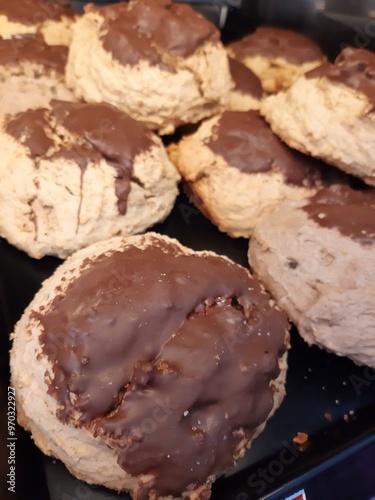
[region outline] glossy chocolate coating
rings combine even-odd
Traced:
[[[156,478],[143,487],[137,498],[147,499],[150,491],[155,490],[158,496],[171,495],[178,498],[189,485],[195,487],[204,484],[209,475],[233,465],[233,455],[244,437],[250,438],[255,428],[266,419],[273,405],[273,389],[268,385],[279,373],[278,358],[284,353],[288,323],[285,314],[271,306],[267,295],[245,269],[218,256],[184,255],[176,245],[155,239],[145,250],[130,246],[112,254],[84,262],[80,276],[69,285],[66,294],[57,294],[48,311],[32,313],[40,322],[43,330],[40,339],[44,352],[54,364],[48,391],[62,404],[57,418],[67,422],[76,417],[73,412],[78,411],[80,415],[76,425],[87,427],[103,438],[117,451],[119,465],[132,475],[153,474]]]
[[[40,161],[42,156],[52,159],[64,158],[75,161],[83,170],[90,162],[97,163],[102,157],[117,169],[116,185],[116,195],[118,199],[118,207],[120,214],[125,214],[134,158],[139,154],[148,150],[154,144],[152,132],[143,124],[135,120],[111,105],[103,103],[99,104],[73,103],[54,100],[51,104],[51,110],[31,110],[17,115],[7,121],[5,127],[7,132],[29,148],[30,155]],[[61,145],[55,144],[52,138],[56,127],[62,127],[72,134],[73,138],[66,141]]]
[[[0,0],[0,15],[4,15],[12,22],[17,22],[26,25],[37,25],[44,22],[49,19],[60,20],[63,16],[68,17],[74,17],[75,13],[70,7],[70,2],[66,0]]]
[[[364,49],[346,48],[339,55],[336,59],[334,64],[326,63],[311,71],[306,74],[306,78],[312,78],[325,77],[333,81],[343,83],[366,95],[374,106],[375,104],[375,54]]]
[[[369,189],[362,191],[352,189],[348,186],[339,185],[336,185],[320,190],[315,196],[310,199],[308,204],[302,208],[314,222],[325,228],[334,229],[338,230],[342,235],[347,236],[356,241],[363,244],[375,244],[375,189]]]
[[[270,27],[263,26],[258,28],[254,33],[246,36],[242,39],[232,43],[228,46],[234,54],[236,58],[242,60],[249,57],[259,56],[272,59],[281,58],[293,64],[302,64],[306,62],[325,59],[320,49],[316,44],[306,37],[293,31]]]
[[[245,173],[251,173],[269,172],[275,169],[281,171],[287,183],[298,185],[313,186],[320,178],[320,169],[319,162],[311,158],[289,148],[278,138],[257,111],[240,112],[232,111],[225,111],[221,116],[218,124],[213,128],[211,139],[206,142],[206,146],[210,148],[214,153],[223,157],[229,166],[237,168]]]
[[[66,62],[69,49],[65,46],[48,46],[41,35],[23,35],[7,39],[0,38],[0,66],[8,66],[6,65],[16,66],[25,61],[44,66],[43,71],[52,70],[56,71],[64,75]]]
[[[195,11],[188,4],[173,3],[168,0],[135,0],[128,3],[124,2],[100,7],[91,5],[85,8],[86,12],[97,12],[103,19],[102,29],[103,31],[102,40],[104,48],[113,55],[114,59],[125,65],[135,65],[145,59],[154,65],[158,65],[169,71],[174,71],[173,65],[169,64],[162,52],[177,57],[188,57],[206,42],[219,43],[219,33],[213,24]]]
[[[249,94],[257,99],[261,99],[263,92],[262,86],[260,81],[258,77],[248,68],[240,62],[232,58],[229,58],[229,62],[230,72],[235,85],[235,90],[245,94]]]

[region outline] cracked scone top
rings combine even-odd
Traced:
[[[296,325],[301,336],[310,344],[316,344],[339,355],[348,357],[356,363],[375,367],[375,286],[375,259],[374,255],[375,235],[375,189],[367,189],[363,191],[353,190],[349,186],[335,186],[323,189],[310,199],[299,202],[282,204],[264,218],[254,231],[249,250],[249,261],[253,269]]]
[[[284,394],[288,324],[286,316],[276,308],[257,280],[245,268],[211,252],[195,252],[166,237],[151,234],[102,242],[73,255],[42,288],[16,328],[12,356],[12,382],[16,388],[19,418],[43,451],[62,459],[73,474],[84,480],[119,490],[130,490],[133,498],[140,499],[208,498],[215,474],[232,466],[263,428],[265,420],[280,404]],[[35,389],[33,400],[26,385]],[[35,406],[36,392],[41,401]]]
[[[68,52],[67,46],[48,46],[41,35],[26,34],[18,36],[11,39],[0,39],[0,115],[13,114],[33,108],[48,107],[51,100],[56,99],[75,101],[74,95],[65,84],[65,68]]]
[[[90,102],[104,101],[113,104],[162,133],[172,133],[177,125],[198,121],[222,109],[228,98],[228,93],[232,85],[226,53],[220,41],[219,32],[211,23],[186,4],[172,3],[167,0],[135,0],[99,7],[91,4],[85,7],[85,13],[75,27],[67,68],[67,82],[80,98]]]
[[[52,45],[69,45],[71,38],[71,31],[76,15],[70,6],[70,2],[66,0],[18,0],[14,1],[0,0],[0,36],[4,38],[9,38],[19,35],[40,33],[44,38],[47,44]]]
[[[143,125],[109,104],[89,104],[52,101],[50,109],[37,109],[3,117],[1,121],[0,136],[3,158],[0,170],[1,191],[0,196],[1,217],[0,224],[0,234],[13,244],[37,258],[47,255],[56,255],[63,258],[79,248],[115,235],[135,234],[164,219],[172,208],[177,192],[178,173],[168,159],[160,139]]]

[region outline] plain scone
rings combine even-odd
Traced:
[[[133,0],[129,4],[124,2],[101,7],[85,6],[85,13],[75,26],[67,66],[66,77],[68,85],[78,97],[88,102],[108,102],[120,108],[131,116],[163,134],[173,133],[175,127],[187,123],[195,123],[222,110],[228,100],[228,94],[232,86],[226,52],[220,41],[218,30],[188,5],[171,3],[167,0]]]
[[[261,112],[277,135],[291,147],[316,157],[348,173],[361,178],[369,185],[375,185],[375,116],[373,112],[375,101],[375,80],[373,76],[375,69],[375,54],[364,50],[347,48],[337,57],[334,65],[327,64],[301,77],[287,90],[276,95],[265,98],[261,107]]]
[[[285,310],[296,325],[301,336],[310,344],[315,344],[339,355],[348,357],[356,363],[375,367],[375,262],[374,247],[375,193],[372,193],[372,207],[368,204],[368,222],[361,225],[356,216],[366,209],[363,201],[349,206],[348,211],[342,215],[342,223],[347,222],[348,231],[357,231],[362,241],[341,233],[336,227],[324,227],[311,218],[303,208],[308,205],[307,201],[284,203],[268,214],[256,228],[250,242],[249,253],[249,260],[252,270],[262,281],[281,307]],[[326,206],[318,204],[315,212],[319,221],[327,221]],[[336,188],[338,195],[344,201],[348,188]],[[340,201],[334,209],[336,214],[340,213]]]
[[[257,111],[239,112],[226,111],[220,115],[203,122],[195,133],[186,136],[176,145],[172,145],[167,149],[171,159],[183,177],[190,199],[204,215],[222,231],[233,237],[249,237],[258,221],[276,204],[288,199],[302,199],[314,194],[319,186],[320,176],[319,167],[315,161],[288,148],[276,137]],[[298,180],[293,179],[293,170]]]
[[[57,269],[54,275],[45,282],[15,328],[11,358],[12,385],[15,389],[19,424],[32,433],[36,445],[46,454],[59,458],[76,477],[92,484],[101,484],[112,489],[130,491],[133,499],[167,500],[183,498],[193,500],[208,499],[214,477],[216,460],[225,460],[233,465],[251,444],[253,439],[263,430],[266,421],[280,404],[285,394],[286,352],[289,336],[286,315],[272,305],[270,298],[251,277],[247,270],[211,252],[195,252],[164,236],[151,234],[113,239],[95,244],[74,254]],[[70,367],[77,375],[77,380],[66,373],[66,382],[60,378],[59,387],[53,388],[54,371],[61,361],[59,351],[64,349],[64,334],[56,332],[55,343],[46,345],[43,317],[55,311],[61,301],[75,290],[75,282],[100,263],[112,258],[120,259],[127,251],[144,253],[145,262],[148,267],[147,252],[161,252],[171,265],[160,269],[159,280],[148,281],[145,293],[150,295],[149,285],[163,293],[151,294],[153,307],[160,302],[162,314],[169,311],[165,316],[156,316],[157,324],[164,323],[170,338],[155,359],[161,358],[157,374],[152,375],[154,368],[145,370],[138,384],[131,380],[131,392],[115,386],[120,370],[106,372],[108,366],[95,364],[94,354],[101,355],[97,348],[94,352],[80,348],[71,331],[71,343],[76,345],[72,359],[84,354],[82,365],[71,363]],[[98,421],[109,421],[117,415],[115,411],[106,412],[104,417],[80,421],[81,412],[87,401],[81,394],[88,379],[79,373],[90,367],[98,371],[97,389],[88,390],[112,393],[112,379],[115,393],[120,392],[120,400],[127,401],[121,418],[129,418],[147,403],[148,393],[152,394],[153,402],[146,412],[146,416],[154,415],[156,429],[148,430],[146,425],[151,419],[140,416],[129,435],[122,435],[119,421],[113,438],[97,430]],[[213,314],[229,314],[225,328],[234,328],[233,318],[240,314],[238,307],[232,307],[226,296],[210,298],[209,291],[214,279],[218,289],[224,290],[236,272],[246,275],[255,288],[249,288],[248,294],[256,293],[257,299],[247,309],[258,311],[257,319],[241,319],[241,325],[249,321],[250,332],[234,330],[221,364],[221,350],[213,356],[223,340],[221,327],[217,324],[213,331],[204,318]],[[89,314],[105,328],[116,328],[115,323],[100,322],[112,292],[114,303],[122,287],[129,287],[128,296],[140,301],[140,295],[134,295],[136,288],[145,278],[141,259],[130,265],[133,269],[112,269],[107,278],[107,289],[95,296],[98,279],[94,280],[84,307],[73,314],[75,318]],[[174,303],[181,293],[190,293],[189,281],[195,290],[200,279],[206,280],[205,273],[193,276],[174,269],[174,259],[191,258],[197,263],[206,259],[216,266],[222,266],[226,278],[222,282],[209,271],[211,278],[203,288],[202,303],[198,297],[192,312],[174,332],[170,314],[176,314]],[[260,423],[253,429],[232,428],[233,435],[227,441],[238,443],[235,450],[226,449],[227,456],[216,457],[209,450],[224,446],[223,438],[212,422],[231,427],[236,420],[236,411],[242,412],[247,400],[252,408],[247,410],[247,418],[256,420],[263,411]],[[208,328],[206,337],[190,333],[191,340],[173,348],[168,354],[173,358],[163,357],[166,344],[182,341],[181,331],[195,320],[204,322]],[[121,360],[118,356],[125,343],[118,338],[115,345],[110,344],[113,333],[109,332],[101,351],[112,356],[116,367]],[[195,447],[188,431],[193,425],[196,432],[209,435],[203,440],[202,449],[192,453],[198,463],[186,463]],[[154,363],[150,358],[150,348],[144,344],[132,378],[143,363],[146,367]],[[178,384],[203,384],[199,391],[197,406],[190,400],[190,392]],[[63,396],[67,405],[65,409],[56,399],[62,384],[71,384],[72,391]],[[133,476],[124,469],[142,467],[137,464],[149,460],[152,465],[151,469]],[[258,364],[248,366],[241,353],[250,348],[251,353],[258,352]],[[193,355],[203,362],[192,364],[189,360],[178,376],[175,372],[174,357],[184,366],[185,360]],[[131,301],[126,301],[122,308],[133,312],[125,320],[139,322],[138,309],[131,306]],[[212,383],[223,385],[220,389],[216,388],[215,398],[206,403],[204,393]],[[182,485],[187,489],[163,495],[158,491],[166,491],[165,484]],[[160,442],[161,451],[152,448],[147,454],[142,447],[150,440]],[[119,465],[120,455],[129,448],[131,462]],[[168,287],[172,282],[180,287],[178,293],[171,296]],[[137,336],[145,335],[146,323],[140,321]],[[176,411],[178,416],[178,429],[169,423],[169,418],[174,419]],[[218,344],[205,341],[208,335],[217,335]],[[148,308],[145,319],[157,313],[158,309]],[[78,408],[67,416],[67,408],[75,405],[76,396]],[[187,436],[186,446],[179,450],[181,436]],[[199,472],[199,463],[210,474],[202,477]],[[194,476],[196,481],[188,486],[183,482]],[[244,290],[244,284],[236,277],[238,289]],[[228,379],[228,366],[237,382]],[[129,344],[123,355],[124,361],[133,344]],[[85,334],[81,342],[86,342],[93,338]],[[194,370],[200,373],[203,379],[193,377]],[[156,393],[152,380],[157,376]],[[172,392],[164,392],[166,382]],[[187,406],[180,406],[185,397]],[[113,404],[113,397],[109,396],[109,404]],[[116,411],[122,412],[122,402]],[[164,473],[160,476],[156,476],[159,469]],[[209,460],[203,461],[208,451]],[[155,404],[160,413],[153,411]],[[223,400],[223,392],[229,392]],[[164,406],[157,402],[163,400]]]
[[[49,107],[50,100],[55,99],[70,101],[76,101],[75,96],[65,83],[65,66],[68,53],[67,46],[48,46],[41,35],[23,35],[9,39],[0,39],[0,115],[15,114],[19,112],[42,107]]]
[[[20,35],[41,33],[48,45],[69,45],[72,37],[72,27],[77,16],[71,8],[69,0],[0,0],[0,36],[4,38],[9,38]]]
[[[108,104],[90,104],[53,101],[49,110],[39,109],[0,118],[0,143],[2,154],[0,169],[0,235],[16,246],[35,258],[52,255],[64,258],[76,250],[97,241],[118,235],[136,234],[165,219],[171,210],[178,192],[177,185],[180,177],[168,158],[161,140],[144,126]]]

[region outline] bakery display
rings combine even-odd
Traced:
[[[100,484],[118,490],[130,490],[133,499],[150,499],[209,498],[211,485],[217,473],[233,466],[264,427],[266,421],[283,400],[289,327],[286,315],[275,306],[258,281],[250,276],[248,270],[212,252],[195,252],[165,236],[149,233],[143,236],[117,238],[95,244],[74,254],[45,282],[16,327],[11,355],[12,386],[16,391],[19,423],[31,432],[34,440],[44,453],[61,459],[75,476],[89,483]]]
[[[76,19],[77,15],[70,7],[70,2],[67,0],[18,0],[14,1],[4,0],[0,0],[0,37],[9,38],[20,35],[41,33],[48,45],[70,45],[72,27]]]
[[[229,102],[226,107],[229,111],[240,111],[259,110],[263,92],[261,83],[258,77],[246,66],[239,61],[229,57],[229,66],[232,79],[234,83],[234,88],[230,91],[229,98]]]
[[[0,118],[0,141],[2,152],[2,160],[0,168],[0,234],[14,245],[36,258],[46,255],[55,255],[63,258],[78,249],[96,241],[118,235],[125,235],[138,233],[165,218],[172,208],[177,194],[178,173],[169,161],[160,139],[143,125],[111,105],[99,104],[72,103],[52,100],[50,109],[38,109]]]
[[[275,132],[291,147],[319,158],[351,174],[361,178],[370,185],[375,185],[375,144],[374,140],[375,120],[373,109],[375,102],[375,54],[362,49],[345,48],[332,65],[327,63],[300,78],[286,91],[274,96],[267,97],[262,104],[261,111]]]
[[[274,206],[284,200],[302,199],[313,195],[321,184],[321,172],[319,162],[288,148],[272,131],[257,111],[239,112],[227,111],[219,116],[203,122],[196,132],[183,138],[178,144],[170,146],[170,156],[185,180],[190,199],[220,230],[234,237],[249,237],[258,221]]]
[[[310,344],[315,344],[341,356],[347,356],[356,363],[375,367],[375,287],[375,259],[373,250],[375,241],[375,189],[360,191],[354,190],[347,186],[332,186],[322,190],[310,200],[283,204],[264,217],[255,230],[250,243],[249,260],[251,267],[296,325],[300,334]]]
[[[41,35],[22,35],[11,39],[0,39],[0,116],[6,114],[15,114],[19,112],[42,107],[48,107],[51,100],[56,99],[71,101],[76,100],[74,95],[65,84],[65,67],[68,50],[66,46],[48,46]]]
[[[167,0],[132,0],[111,5],[101,6],[89,5],[85,7],[85,13],[75,26],[67,67],[67,82],[79,98],[89,102],[109,102],[162,134],[172,134],[177,126],[187,123],[195,123],[218,112],[226,105],[232,84],[226,52],[220,41],[219,31],[212,24],[186,4],[172,3]]]
[[[240,61],[248,67],[260,78],[264,90],[269,93],[274,93],[289,87],[298,76],[320,65],[326,59],[318,45],[305,36],[293,31],[272,27],[262,26],[257,28],[255,32],[229,44],[227,49],[230,56]]]

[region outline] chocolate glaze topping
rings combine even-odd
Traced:
[[[168,0],[135,0],[130,2],[121,2],[116,4],[98,7],[91,4],[85,8],[86,12],[96,12],[104,18],[102,26],[103,33],[102,38],[104,48],[117,60],[122,64],[134,65],[139,63],[140,59],[146,59],[152,64],[160,66],[174,72],[173,66],[169,64],[167,55],[185,57],[191,55],[202,45],[206,42],[219,43],[219,33],[215,26],[195,11],[188,4],[173,3]]]
[[[308,204],[302,208],[314,222],[325,228],[334,229],[338,230],[342,235],[347,236],[360,243],[365,244],[375,244],[375,189],[370,188],[364,191],[360,191],[354,190],[348,186],[338,185],[334,185],[330,187],[322,189],[316,195],[310,199]]]
[[[263,92],[261,83],[258,77],[248,68],[240,62],[232,58],[229,58],[229,65],[232,78],[235,84],[235,90],[236,90],[245,94],[249,94],[258,99],[261,99]]]
[[[88,427],[97,435],[104,437],[117,452],[119,465],[132,475],[153,474],[156,478],[145,485],[137,498],[146,499],[152,489],[160,496],[171,494],[177,497],[188,487],[204,484],[208,476],[233,465],[233,455],[242,438],[251,436],[255,427],[265,420],[273,405],[273,392],[268,383],[279,374],[278,357],[284,353],[288,323],[285,315],[271,306],[267,295],[256,280],[249,277],[245,269],[220,257],[185,256],[177,246],[156,239],[144,250],[132,246],[85,263],[80,276],[70,284],[65,295],[57,295],[48,311],[32,313],[40,321],[42,328],[40,339],[44,352],[52,362],[54,371],[50,374],[49,391],[62,406],[57,417],[63,421],[76,421],[75,425]]]
[[[234,53],[236,58],[241,60],[250,57],[259,55],[268,58],[276,58],[280,57],[294,64],[301,64],[305,62],[325,59],[319,47],[313,42],[306,37],[293,31],[264,26],[258,28],[255,32],[241,39],[230,44],[229,47]]]
[[[60,20],[63,16],[68,17],[74,17],[75,15],[74,11],[70,8],[70,2],[66,0],[18,0],[14,1],[6,0],[0,0],[0,15],[5,15],[9,21],[21,23],[25,25],[38,25],[49,19]]]
[[[331,80],[343,83],[365,94],[375,107],[375,54],[363,49],[347,48],[343,50],[336,59],[334,64],[326,63],[311,71],[305,74],[306,78],[310,78],[325,77]]]
[[[320,169],[319,162],[311,158],[289,148],[278,138],[257,111],[240,112],[230,111],[225,111],[221,116],[219,123],[212,129],[212,137],[206,144],[214,153],[222,156],[229,165],[238,169],[245,173],[252,173],[267,172],[277,168],[282,172],[287,183],[298,185],[313,186],[320,178]]]
[[[135,156],[149,149],[153,144],[153,134],[143,125],[111,105],[103,103],[99,104],[73,103],[54,100],[51,104],[51,110],[31,110],[21,113],[6,123],[6,131],[28,147],[32,157],[48,154],[48,158],[61,158],[74,159],[82,170],[91,162],[96,163],[103,157],[117,169],[116,187],[116,195],[118,199],[118,207],[120,214],[125,214],[128,194],[130,190],[130,180],[132,172],[132,167]],[[56,127],[62,127],[73,135],[73,139],[61,145],[55,144],[52,138]],[[48,151],[50,147],[54,147],[52,151]]]
[[[23,35],[7,39],[0,38],[0,65],[18,65],[24,61],[32,62],[42,65],[47,69],[55,70],[63,75],[65,72],[65,68],[68,52],[68,47],[62,46],[48,46],[41,35]]]
[[[47,135],[46,130],[47,130],[46,123],[47,110],[43,109],[38,109],[36,110],[29,110],[25,112],[19,113],[6,122],[6,132],[11,135],[30,150],[30,155],[33,157],[43,157],[54,145],[53,140]]]

